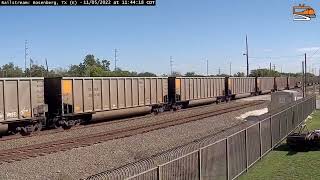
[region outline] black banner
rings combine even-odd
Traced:
[[[156,4],[156,0],[0,0],[0,6],[155,6]]]

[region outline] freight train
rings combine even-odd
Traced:
[[[287,77],[73,77],[41,78],[0,78],[0,133],[15,133],[28,134],[34,131],[40,130],[44,127],[48,128],[52,128],[62,127],[67,129],[77,124],[94,120],[119,118],[130,115],[134,115],[150,112],[158,113],[168,110],[176,110],[199,103],[203,103],[227,101],[243,96],[252,95],[257,95],[274,91],[298,87],[301,82],[301,78]],[[317,78],[307,80],[309,84],[319,83]]]

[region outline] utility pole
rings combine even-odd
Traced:
[[[46,72],[47,70],[46,76],[48,76],[49,72],[48,67],[47,58],[45,58]]]
[[[229,76],[231,76],[232,72],[232,63],[230,61],[229,68]]]
[[[30,58],[29,71],[29,77],[33,77],[32,76],[31,70],[33,62],[32,58]]]
[[[27,46],[28,42],[29,41],[25,40],[25,76],[27,76],[26,72],[27,66],[27,58],[28,52],[27,54],[28,47]]]
[[[249,63],[248,58],[249,60],[248,49],[248,43],[247,34],[246,37],[246,56],[247,70],[247,78],[249,75]]]
[[[304,75],[305,77],[304,68],[304,61],[302,61],[302,84],[303,98],[305,97],[305,82]]]
[[[118,70],[117,69],[117,60],[118,62],[117,57],[117,51],[118,53],[117,49],[114,49],[114,55],[115,67],[114,71]]]
[[[304,76],[304,83],[305,81],[304,87],[305,85],[304,89],[306,92],[306,87],[307,77],[306,79],[307,73],[307,56],[305,52],[305,57],[304,62],[305,60],[304,65],[305,65]]]
[[[207,67],[207,76],[209,76],[209,63],[207,58],[207,65],[206,63]]]
[[[171,55],[170,57],[170,64],[171,76],[173,75],[173,59]]]
[[[269,67],[270,73],[271,75],[272,67],[271,61],[269,66],[271,67]]]
[[[218,72],[219,76],[221,74],[221,70],[219,66]]]
[[[276,69],[276,67],[274,63],[273,65],[273,71],[277,70]]]

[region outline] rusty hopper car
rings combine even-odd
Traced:
[[[295,77],[288,77],[288,89],[292,89],[296,87],[297,85],[297,78]]]
[[[319,84],[319,76],[313,76],[312,79],[313,84]]]
[[[283,90],[287,89],[288,85],[288,78],[286,77],[275,77],[275,89],[278,90]]]
[[[307,76],[306,79],[306,85],[310,85],[309,86],[314,84],[315,78],[310,76]]]
[[[237,97],[245,96],[255,94],[256,90],[255,84],[256,78],[254,77],[228,77],[230,78],[226,78],[226,84],[227,86],[226,90],[229,91],[225,93],[228,94],[233,99]]]
[[[257,77],[257,84],[256,82],[257,90],[256,89],[257,94],[259,94],[268,93],[274,90],[274,77]]]
[[[162,111],[163,106],[167,103],[168,95],[168,87],[167,78],[163,77],[154,77],[150,78],[140,77],[66,77],[58,78],[45,78],[45,98],[49,109],[48,118],[52,119],[50,123],[56,126],[61,126],[65,128],[68,128],[77,123],[81,123],[81,121],[89,121],[93,119],[103,119],[114,118],[139,113],[147,112],[152,110],[157,111]]]
[[[47,107],[44,101],[44,78],[0,78],[0,129],[2,134],[8,131],[13,133],[20,132],[23,134],[27,134],[35,130],[40,130],[45,122],[45,114],[47,111]]]
[[[225,86],[225,77],[168,77],[169,87],[169,101],[172,106],[173,104],[173,109],[185,107],[190,105],[203,104],[212,102],[220,99],[224,96]]]

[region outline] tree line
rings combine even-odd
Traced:
[[[110,61],[105,59],[100,60],[100,59],[91,54],[87,54],[81,63],[79,64],[72,65],[67,68],[61,68],[48,70],[48,68],[42,65],[34,64],[31,62],[29,67],[24,70],[20,67],[15,65],[11,62],[5,64],[0,67],[0,77],[64,77],[62,76],[69,77],[156,77],[157,75],[151,72],[139,72],[123,70],[121,68],[117,68],[114,70],[110,70]],[[281,73],[277,71],[273,70],[265,69],[256,69],[252,70],[249,76],[254,77],[265,77],[288,76],[301,76],[301,73]],[[188,72],[184,74],[178,72],[174,72],[170,75],[166,74],[162,74],[161,76],[176,76],[199,77],[206,77],[203,75],[201,75],[194,72]],[[238,72],[233,75],[235,77],[243,77],[246,75],[242,72]],[[227,77],[231,75],[223,74],[209,75],[212,76]],[[312,74],[308,73],[307,76],[315,76]]]

